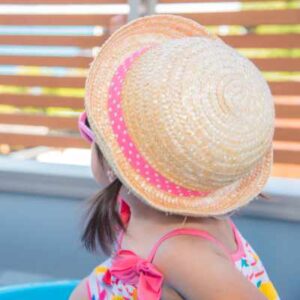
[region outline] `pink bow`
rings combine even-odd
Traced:
[[[111,275],[112,275],[119,279],[126,284],[126,283],[136,285],[137,289],[138,300],[159,300],[161,297],[161,291],[163,280],[163,275],[148,261],[139,257],[131,251],[127,250],[120,250],[117,254],[112,263],[110,270]]]

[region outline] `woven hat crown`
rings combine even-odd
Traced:
[[[227,45],[219,38],[211,34],[200,24],[190,19],[174,15],[151,15],[133,20],[116,31],[105,41],[90,67],[86,82],[85,109],[97,143],[114,172],[125,186],[144,202],[159,210],[185,215],[204,216],[224,214],[245,205],[261,192],[270,175],[273,159],[272,139],[274,131],[274,104],[268,85],[254,64]]]
[[[274,111],[273,100],[268,85],[255,65],[221,40],[198,36],[171,40],[152,47],[135,60],[127,73],[122,89],[122,107],[129,134],[140,152],[150,165],[171,181],[190,189],[207,191],[226,186],[238,180],[250,172],[270,148],[274,129]]]

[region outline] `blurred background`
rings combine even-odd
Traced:
[[[263,73],[271,88],[276,106],[276,130],[274,140],[275,161],[271,177],[264,191],[272,200],[255,200],[233,219],[260,255],[282,299],[300,299],[300,265],[299,261],[300,231],[300,1],[254,0],[233,1],[225,0],[106,0],[0,0],[0,255],[0,286],[67,279],[78,279],[85,276],[105,258],[102,253],[89,254],[81,245],[82,219],[86,204],[85,200],[101,188],[93,180],[90,168],[90,146],[81,139],[77,127],[77,118],[84,108],[83,100],[85,79],[89,65],[102,44],[113,31],[128,21],[143,15],[169,13],[182,15],[198,21],[254,62]]]

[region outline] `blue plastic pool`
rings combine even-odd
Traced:
[[[3,300],[67,300],[69,297],[72,291],[78,283],[80,281],[73,280],[71,281],[48,282],[46,283],[38,283],[22,285],[17,285],[5,287],[0,288],[0,299]]]

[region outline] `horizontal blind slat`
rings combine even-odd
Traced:
[[[36,126],[45,126],[54,129],[67,129],[71,130],[78,131],[77,118],[71,117],[48,116],[44,115],[21,114],[0,113],[0,123],[7,124],[18,124]]]
[[[77,148],[90,148],[90,145],[80,137],[73,137],[64,135],[60,136],[39,135],[29,134],[18,134],[4,133],[0,133],[0,144],[7,144],[15,146],[20,145],[20,146],[31,147],[46,146],[51,147],[55,147],[70,148],[68,147]]]
[[[67,36],[33,35],[0,35],[0,45],[11,45],[34,46],[69,46],[85,48],[89,48],[99,46],[107,39],[108,35],[96,36]]]
[[[291,118],[292,119],[299,119],[300,121],[300,105],[298,104],[293,105],[283,104],[276,104],[275,109],[276,107],[276,118],[280,118],[287,119]]]
[[[245,26],[268,24],[299,24],[300,9],[286,9],[284,10],[269,10],[261,11],[263,10],[244,11],[201,13],[180,13],[180,15],[193,19],[204,25],[247,25]],[[76,25],[108,25],[109,21],[114,14],[97,15],[93,14],[78,14],[62,15],[54,14],[40,15],[30,14],[26,15],[0,14],[0,24],[3,25]]]
[[[300,13],[300,9],[287,9],[281,10],[254,10],[234,11],[218,12],[196,13],[178,13],[179,15],[190,18],[204,25],[242,25],[249,26],[253,25],[282,24],[299,24]]]
[[[63,57],[41,56],[18,56],[0,55],[0,65],[12,65],[35,66],[55,66],[75,68],[88,68],[90,63],[92,62],[92,57],[79,56],[69,57]]]
[[[71,77],[63,76],[65,77],[45,76],[24,76],[18,75],[20,76],[8,75],[0,75],[0,85],[5,85],[24,86],[31,87],[35,86],[56,87],[61,87],[80,88],[84,88],[85,78],[83,77]]]
[[[74,109],[84,109],[84,99],[79,97],[62,96],[38,95],[19,95],[3,93],[2,95],[0,92],[0,104],[13,105],[13,106],[22,107],[29,106],[46,108],[47,107],[66,107]]]
[[[299,150],[295,150],[279,149],[275,147],[274,154],[274,162],[278,163],[291,164],[300,164],[300,152]]]
[[[246,35],[239,35],[223,36],[221,37],[224,41],[230,45],[235,48],[280,48],[284,49],[293,48],[300,48],[300,34],[268,34],[263,35],[263,34],[259,35],[255,34],[248,34]],[[299,18],[300,20],[300,15]]]
[[[26,26],[37,25],[46,25],[50,26],[52,25],[56,26],[61,25],[77,25],[98,25],[107,26],[111,18],[117,14],[101,14],[103,15],[97,14],[71,14],[67,15],[61,14],[47,14],[43,15],[31,14],[0,14],[0,25],[18,25],[22,26],[22,25]]]

